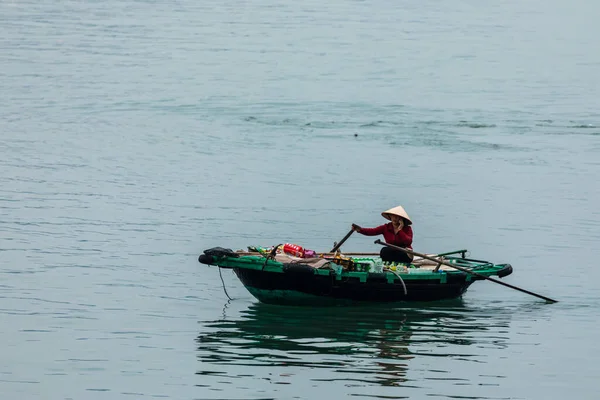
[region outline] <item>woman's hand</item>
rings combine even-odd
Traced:
[[[403,218],[396,215],[392,215],[391,218],[392,224],[395,230],[402,230],[404,226],[404,220]]]
[[[352,225],[352,229],[355,231],[360,233],[360,232],[362,228],[359,226],[353,223]]]

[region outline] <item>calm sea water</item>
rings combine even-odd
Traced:
[[[53,1],[1,0],[0,17],[0,399],[298,399],[339,398],[598,399],[600,344],[598,337],[600,233],[600,55],[598,48],[600,4],[595,1],[403,1],[257,2]],[[352,222],[371,227],[383,222],[380,211],[402,203],[414,220],[415,250],[432,253],[467,248],[472,257],[513,264],[514,272],[505,282],[560,300],[553,305],[491,282],[476,282],[460,301],[391,308],[290,309],[258,304],[229,271],[223,271],[224,292],[218,269],[198,264],[197,255],[209,247],[268,246],[288,241],[319,251],[327,250],[348,231]],[[347,251],[378,251],[371,238],[353,235],[342,248]]]

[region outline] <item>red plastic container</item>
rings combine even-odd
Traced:
[[[285,243],[283,247],[283,249],[284,253],[301,258],[304,257],[304,252],[305,252],[304,248],[300,246],[295,244]]]

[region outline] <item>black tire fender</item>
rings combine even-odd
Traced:
[[[511,265],[509,264],[505,264],[504,268],[501,269],[497,274],[499,278],[502,278],[509,275],[513,272],[513,269]]]
[[[203,264],[210,265],[213,263],[213,257],[209,255],[205,254],[201,254],[198,258],[198,261]]]
[[[299,275],[314,275],[315,271],[315,270],[312,266],[304,264],[298,263],[292,263],[288,264],[284,264],[283,269],[284,273],[288,274]]]

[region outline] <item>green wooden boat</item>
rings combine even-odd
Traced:
[[[214,265],[220,268],[232,269],[245,287],[255,298],[264,303],[284,305],[340,305],[358,303],[385,303],[433,301],[460,298],[472,283],[478,280],[482,280],[492,276],[504,277],[512,273],[512,266],[508,264],[498,264],[464,257],[468,250],[460,250],[436,255],[436,260],[442,260],[444,264],[429,260],[415,258],[410,265],[383,263],[378,255],[371,253],[346,253],[341,258],[339,254],[323,254],[310,258],[303,258],[254,252],[234,251],[220,247],[206,250],[199,257],[199,262],[208,265]],[[453,268],[449,265],[455,265],[458,269]]]

